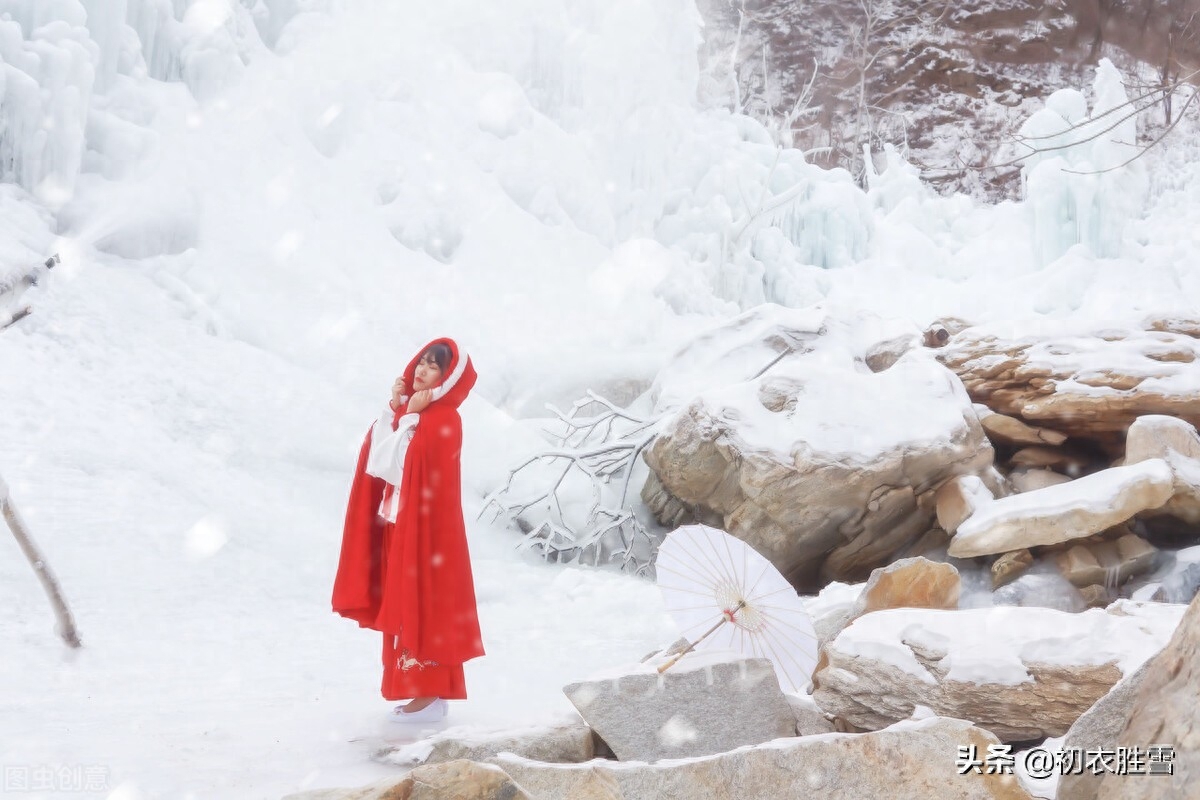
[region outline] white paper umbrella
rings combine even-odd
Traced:
[[[808,685],[817,660],[817,637],[807,612],[793,587],[766,558],[745,543],[717,529],[699,524],[684,526],[669,534],[660,546],[655,568],[658,582],[669,610],[693,648],[726,649],[771,660],[782,689],[786,692],[802,692]],[[660,668],[661,672],[673,664],[674,660]]]

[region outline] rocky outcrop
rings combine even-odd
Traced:
[[[1097,795],[1098,800],[1172,800],[1176,798],[1195,797],[1200,776],[1200,711],[1195,698],[1200,697],[1200,599],[1195,599],[1190,604],[1169,642],[1148,666],[1136,689],[1125,724],[1117,742],[1119,746],[1144,748],[1164,744],[1172,747],[1171,773],[1152,776],[1104,774]],[[1158,767],[1165,768],[1165,759],[1160,758]]]
[[[1176,417],[1194,425],[1200,422],[1200,395],[1193,389],[1200,381],[1200,339],[1180,332],[1123,328],[1103,330],[1073,330],[1055,335],[1010,338],[981,326],[961,331],[944,347],[930,352],[960,377],[972,399],[1002,414],[1084,440],[1091,440],[1118,453],[1123,435],[1139,416],[1160,414]]]
[[[670,409],[661,432],[644,456],[654,475],[641,494],[660,522],[671,525],[694,520],[713,524],[748,542],[799,587],[813,590],[829,580],[860,580],[923,535],[934,525],[933,490],[958,475],[988,473],[993,452],[962,389],[954,378],[922,351],[909,351],[887,370],[874,374],[862,363],[855,324],[811,313],[757,308],[683,349],[655,382],[660,404]]]
[[[829,664],[816,674],[814,698],[822,709],[860,728],[876,730],[910,716],[918,705],[939,714],[970,720],[1008,742],[1063,735],[1073,722],[1122,677],[1159,649],[1170,633],[1175,617],[1133,607],[1130,613],[1111,612],[1096,609],[1076,614],[1041,608],[994,608],[951,611],[909,610],[882,611],[860,617],[826,647]]]
[[[681,798],[706,798],[710,800],[777,800],[781,798],[805,798],[809,800],[859,800],[864,797],[903,800],[1031,800],[1013,775],[987,774],[956,775],[953,758],[960,747],[974,747],[980,757],[998,742],[994,736],[959,719],[933,718],[903,723],[882,731],[865,734],[833,734],[784,739],[711,756],[654,764],[614,764],[598,762],[574,766],[547,765],[511,756],[500,756],[493,760],[538,800],[571,800],[596,796],[588,793],[599,784],[618,787],[616,797],[626,800],[677,800]]]
[[[1166,745],[1172,748],[1170,758],[1159,760],[1158,768],[1165,770],[1164,760],[1170,760],[1171,774],[1153,777],[1104,775],[1097,796],[1098,800],[1172,800],[1195,795],[1196,782],[1200,781],[1200,706],[1196,705],[1196,697],[1200,697],[1200,598],[1190,603],[1169,643],[1154,657],[1135,692],[1128,719],[1116,744],[1128,747]],[[1147,763],[1147,770],[1154,769]]]

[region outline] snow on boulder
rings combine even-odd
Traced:
[[[601,674],[566,686],[563,691],[582,717],[622,761],[652,761],[712,754],[795,734],[798,721],[779,685],[770,661],[758,658],[749,659],[730,653],[715,651],[691,653],[661,674],[656,669],[665,659],[658,659]]]
[[[974,514],[977,509],[989,504],[994,500],[994,496],[979,477],[974,475],[963,475],[946,482],[936,492],[934,497],[937,520],[942,529],[951,534],[955,533],[960,525]]]
[[[1000,742],[991,734],[962,720],[933,717],[900,723],[885,730],[866,734],[833,733],[783,739],[700,758],[674,760],[653,764],[595,761],[579,765],[550,765],[506,754],[491,760],[538,800],[574,800],[578,798],[636,798],[640,800],[676,800],[680,798],[737,798],[741,800],[777,800],[781,798],[811,798],[815,800],[858,800],[865,797],[897,800],[1031,800],[1014,775],[982,771],[959,774],[955,760],[959,751],[974,752],[980,761]]]
[[[1118,451],[1124,433],[1138,416],[1165,413],[1195,424],[1200,422],[1200,340],[1184,330],[1142,330],[1135,326],[1117,325],[1108,328],[1076,321],[1025,321],[971,327],[953,336],[946,345],[931,352],[961,378],[972,398],[996,412],[1073,437],[1091,439]],[[1163,326],[1161,321],[1150,321],[1140,327]]]
[[[814,699],[821,708],[860,728],[876,730],[909,717],[917,706],[926,706],[938,714],[969,720],[1009,742],[1063,735],[1073,722],[1125,674],[1129,674],[1165,645],[1184,610],[1179,606],[1118,601],[1106,610],[1092,609],[1078,614],[1032,607],[999,607],[950,611],[901,609],[875,612],[858,618],[826,647],[829,664],[816,675]]]
[[[1112,468],[1068,482],[982,504],[959,526],[949,546],[950,556],[965,558],[991,554],[999,554],[1040,545],[1050,545],[1099,533],[1127,520],[1140,512],[1161,507],[1174,493],[1173,471],[1162,459],[1151,459],[1134,465]]]
[[[1194,525],[1200,523],[1200,436],[1194,426],[1183,420],[1161,415],[1148,415],[1139,418],[1130,426],[1126,441],[1125,464],[1132,464],[1160,457],[1170,465],[1175,475],[1175,495],[1158,510]]]
[[[865,356],[872,346],[897,334],[896,325],[867,315],[837,316],[820,309],[792,310],[763,305],[691,341],[658,375],[650,393],[665,416],[660,434],[644,456],[653,472],[641,494],[660,522],[673,526],[696,520],[716,525],[749,543],[798,585],[812,586],[832,580],[860,580],[934,526],[933,491],[959,474],[984,474],[991,466],[993,453],[960,382],[923,350],[909,351],[878,374],[865,365]]]

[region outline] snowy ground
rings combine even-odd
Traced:
[[[359,784],[389,773],[367,760],[367,738],[384,731],[378,638],[328,611],[350,469],[362,435],[413,348],[437,335],[455,335],[472,353],[482,379],[463,410],[469,530],[487,657],[466,666],[471,701],[454,705],[455,723],[523,724],[570,710],[559,687],[676,638],[653,584],[612,573],[543,564],[513,551],[513,533],[473,520],[481,499],[532,441],[529,426],[510,417],[608,378],[648,379],[682,340],[735,310],[767,298],[799,306],[821,301],[924,322],[941,313],[992,321],[1038,315],[1135,318],[1146,311],[1195,308],[1200,280],[1190,263],[1199,238],[1200,188],[1188,150],[1160,155],[1148,181],[1153,200],[1129,219],[1117,258],[1038,232],[1027,205],[980,206],[967,198],[939,198],[896,170],[870,195],[797,162],[774,168],[775,151],[741,121],[693,107],[695,72],[686,66],[698,33],[692,4],[545,0],[506,4],[504,12],[462,0],[437,6],[353,0],[253,28],[241,3],[196,0],[168,41],[174,61],[157,57],[146,26],[139,51],[119,36],[93,29],[94,48],[78,46],[78,9],[92,11],[91,29],[124,2],[47,3],[37,59],[53,92],[22,94],[10,87],[9,120],[67,119],[47,141],[86,154],[74,167],[55,151],[12,150],[21,128],[10,124],[0,149],[20,154],[24,171],[0,185],[0,256],[5,270],[60,252],[64,262],[35,294],[36,314],[0,336],[0,472],[64,586],[86,647],[71,655],[54,639],[46,600],[11,538],[0,537],[0,778],[50,785],[14,796],[272,798],[303,787]],[[738,201],[783,178],[812,185],[765,228],[753,219],[724,263],[710,249],[720,229],[738,234]],[[96,767],[104,791],[69,791],[84,767]],[[68,91],[89,58],[105,86]],[[15,60],[11,26],[0,55]],[[796,220],[818,220],[826,227],[805,233]]]

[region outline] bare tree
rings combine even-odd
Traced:
[[[0,475],[0,513],[8,524],[24,554],[32,566],[50,601],[57,621],[56,632],[69,647],[80,648],[81,644],[72,615],[65,600],[58,581],[51,570],[44,556],[34,542],[28,529],[11,500],[8,486]]]
[[[831,78],[851,87],[851,140],[835,146],[856,179],[862,183],[866,181],[865,153],[878,149],[881,141],[890,138],[886,129],[876,117],[886,113],[899,122],[901,138],[907,140],[907,123],[903,115],[887,110],[886,101],[904,87],[900,85],[880,94],[873,93],[880,70],[906,52],[894,34],[907,27],[917,25],[926,30],[934,28],[954,6],[948,2],[914,4],[916,8],[902,11],[894,0],[858,0],[857,6],[842,19],[848,33],[849,68]]]
[[[56,632],[69,647],[78,648],[81,644],[73,618],[65,600],[58,581],[51,570],[44,556],[34,542],[31,534],[12,501],[7,483],[0,474],[0,512],[33,568],[49,599],[57,621]],[[0,298],[11,310],[0,312],[0,332],[32,313],[28,305],[19,305],[21,297],[28,288],[37,284],[40,276],[60,261],[57,253],[37,268],[14,279],[0,284]]]
[[[496,518],[502,515],[524,532],[521,546],[540,552],[547,560],[582,563],[619,563],[623,570],[639,574],[648,571],[654,543],[628,502],[630,481],[637,460],[656,435],[659,417],[645,418],[636,416],[589,390],[586,397],[576,401],[566,414],[548,405],[563,429],[551,435],[557,447],[535,455],[511,470],[506,483],[487,497],[480,515],[493,508]],[[559,495],[564,483],[573,473],[590,483],[591,501],[581,524],[565,512]],[[546,482],[522,498],[515,497],[518,476]],[[529,470],[537,465],[556,467],[548,480]],[[600,410],[594,417],[579,416],[582,409],[598,404]],[[606,499],[606,490],[615,481],[620,481],[620,493]]]

